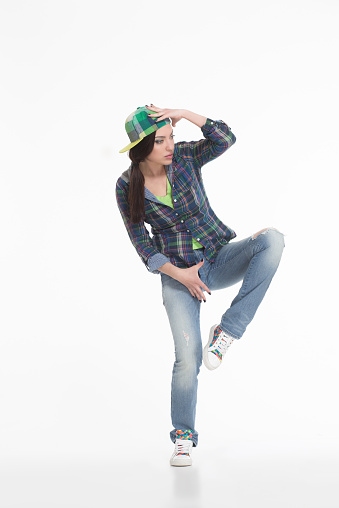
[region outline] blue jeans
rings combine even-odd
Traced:
[[[203,249],[194,250],[197,263],[204,258],[204,263],[199,271],[200,278],[211,291],[229,287],[242,280],[243,282],[237,295],[221,318],[220,325],[223,330],[236,339],[240,339],[251,321],[265,294],[278,267],[285,244],[283,234],[273,228],[269,228],[254,238],[255,235],[240,241],[232,241],[221,248],[213,264],[204,257]],[[198,299],[193,297],[185,286],[176,280],[161,272],[163,302],[168,316],[175,346],[175,359],[172,376],[171,395],[171,413],[173,429],[170,433],[171,440],[175,442],[176,437],[175,430],[191,430],[193,434],[193,441],[195,447],[198,443],[198,433],[195,429],[196,406],[197,400],[198,375],[202,361],[202,345],[200,327],[200,310],[201,304]]]

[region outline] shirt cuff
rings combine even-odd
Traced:
[[[158,268],[159,268],[170,260],[164,255],[160,253],[158,253],[150,257],[147,264],[149,271],[153,272],[157,274],[158,273]]]
[[[209,118],[208,117],[205,123],[201,128],[204,131],[209,132],[214,128],[220,126],[220,124],[222,124],[226,126],[230,131],[231,129],[223,120],[219,120],[215,121]]]

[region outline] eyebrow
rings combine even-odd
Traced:
[[[167,136],[157,136],[154,138],[164,138]],[[171,135],[172,135],[174,131],[172,129]]]

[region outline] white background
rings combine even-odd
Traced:
[[[245,484],[253,505],[296,506],[339,506],[333,480],[339,458],[337,285],[338,215],[337,205],[338,135],[338,3],[334,0],[236,1],[159,1],[114,3],[109,1],[0,1],[1,183],[1,245],[0,463],[6,487],[2,492],[3,506],[46,506],[45,493],[51,506],[111,506],[119,497],[121,506],[134,506],[127,477],[133,473],[134,495],[153,506],[207,506],[211,500],[208,481],[224,482],[229,473],[233,479],[222,502],[213,486],[214,506],[248,506]],[[170,469],[170,382],[174,354],[171,334],[161,297],[160,276],[148,273],[128,238],[115,201],[115,181],[129,165],[128,155],[117,152],[130,142],[124,130],[125,117],[137,107],[152,103],[161,107],[184,108],[229,124],[238,139],[228,152],[204,168],[205,185],[215,213],[242,238],[270,225],[284,232],[286,246],[280,267],[262,304],[242,340],[233,345],[219,371],[200,370],[197,423],[200,439],[192,468]],[[239,287],[213,293],[203,309],[201,324],[204,337],[231,302]],[[183,119],[175,129],[176,141],[201,139],[201,130]],[[41,478],[50,478],[45,491],[39,488]],[[17,497],[13,497],[12,485],[19,486]]]

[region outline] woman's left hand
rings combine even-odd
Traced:
[[[147,106],[147,108],[155,112],[148,115],[152,117],[152,118],[156,118],[156,122],[169,118],[171,119],[172,125],[174,128],[177,123],[177,122],[183,118],[184,110],[182,109],[168,109],[156,107],[152,103],[151,106]]]

